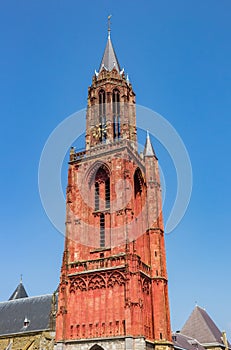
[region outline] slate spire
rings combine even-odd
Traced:
[[[148,130],[147,132],[146,141],[144,149],[144,156],[155,156],[155,154],[150,138]]]
[[[214,322],[205,310],[198,306],[196,306],[188,319],[182,328],[181,333],[185,335],[190,337],[195,338],[202,344],[219,344],[223,345],[224,343],[222,333],[218,328]]]
[[[99,71],[99,72],[104,68],[110,71],[115,67],[118,72],[120,72],[120,66],[115,52],[111,41],[110,35],[111,31],[110,26],[110,20],[111,16],[108,16],[108,38],[106,46],[100,66]]]
[[[28,296],[28,295],[23,285],[22,280],[21,280],[19,284],[11,296],[10,295],[9,301],[12,300],[20,299],[23,298],[27,298]]]

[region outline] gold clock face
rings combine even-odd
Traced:
[[[109,127],[108,123],[104,124],[100,124],[102,123],[98,124],[93,127],[92,128],[92,135],[94,139],[98,140],[103,138],[104,139],[105,139],[107,134],[107,130]]]
[[[94,127],[93,128],[92,134],[95,139],[98,140],[100,139],[101,135],[101,124],[99,124]]]

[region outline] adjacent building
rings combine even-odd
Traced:
[[[0,302],[0,350],[33,350],[37,349],[44,350],[50,350],[54,348],[55,332],[56,301],[57,298],[56,293],[48,295],[44,295],[32,297],[29,298],[21,281],[8,301]]]
[[[204,348],[208,350],[226,350],[231,347],[229,343],[225,332],[221,332],[214,322],[208,314],[205,309],[198,306],[196,306],[188,319],[184,325],[180,333],[187,336],[197,339]]]

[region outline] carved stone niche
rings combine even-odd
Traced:
[[[149,294],[150,292],[150,281],[146,278],[144,278],[142,284],[142,289],[144,293]]]

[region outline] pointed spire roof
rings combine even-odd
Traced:
[[[144,156],[155,156],[155,154],[150,138],[148,130],[147,132],[146,141],[144,149]]]
[[[21,280],[19,284],[9,299],[10,300],[8,301],[13,300],[24,298],[27,298],[28,296],[28,295],[22,283],[22,282]]]
[[[224,345],[223,342],[222,332],[220,331],[214,322],[210,317],[205,310],[198,306],[196,306],[188,319],[184,325],[181,331],[181,333],[190,337],[195,338],[203,345],[203,344],[207,344],[216,343]]]
[[[119,63],[115,52],[111,41],[110,34],[110,26],[109,24],[108,31],[108,38],[106,46],[102,60],[100,65],[99,72],[104,68],[105,68],[109,71],[110,71],[115,67],[119,73],[121,71]]]

